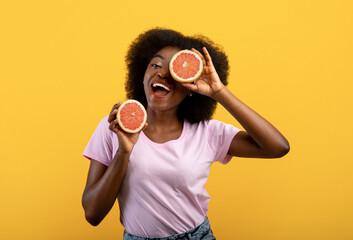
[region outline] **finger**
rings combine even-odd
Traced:
[[[118,137],[118,139],[121,139],[122,137],[126,137],[126,132],[121,129],[117,129],[116,133]]]
[[[116,120],[116,116],[118,108],[121,104],[121,102],[120,102],[116,104],[115,104],[112,109],[108,118],[108,122],[110,122],[114,120],[115,118]]]
[[[117,123],[117,119],[115,119],[109,123],[109,129],[113,131],[115,130],[115,127]]]
[[[114,120],[116,119],[117,109],[116,109],[112,110],[112,111],[109,116],[108,118],[108,122],[110,123]]]
[[[192,83],[183,83],[181,84],[189,90],[196,92],[198,89],[197,85]]]
[[[206,61],[205,58],[197,49],[193,48],[190,50],[192,51],[199,55],[201,57],[204,67],[206,65]]]
[[[112,109],[111,112],[113,112],[113,110],[117,109],[121,104],[121,102],[119,102],[115,104]]]
[[[114,132],[118,132],[117,131],[120,127],[118,123],[118,121],[119,120],[115,119],[114,120],[110,122],[109,127],[110,130]]]
[[[203,47],[203,51],[205,55],[207,64],[207,66],[213,66],[212,58],[211,57],[206,47]]]

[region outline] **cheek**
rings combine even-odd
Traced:
[[[149,73],[148,75],[147,71],[144,76],[142,84],[144,85],[145,92],[147,90],[148,86]]]
[[[149,87],[148,83],[144,82],[143,84],[144,90],[145,95],[147,95],[150,90]]]
[[[187,96],[189,92],[189,90],[181,85],[181,83],[177,83],[177,89],[180,94],[180,95]]]
[[[143,82],[145,82],[148,78],[149,75],[147,71],[146,71],[143,78]]]

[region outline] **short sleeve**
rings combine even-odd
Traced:
[[[101,120],[93,134],[86,147],[83,153],[83,156],[91,160],[93,159],[98,161],[107,166],[109,166],[112,160],[113,146],[112,140],[113,138],[113,132],[109,129],[108,116],[106,116]]]
[[[227,164],[232,158],[233,156],[227,154],[231,143],[234,137],[237,133],[241,131],[241,130],[233,126],[234,125],[227,124],[217,120],[210,120],[208,123],[208,129],[209,133],[208,138],[208,145],[209,143],[211,149],[216,153],[215,161],[218,161],[223,164]]]

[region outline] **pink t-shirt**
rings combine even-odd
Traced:
[[[181,233],[194,228],[203,222],[208,212],[208,203],[210,198],[204,186],[208,178],[211,164],[216,161],[226,164],[231,160],[232,156],[227,155],[230,144],[233,138],[240,130],[231,125],[215,120],[209,120],[194,124],[184,121],[183,131],[179,138],[161,144],[153,142],[142,132],[131,154],[126,174],[118,196],[121,222],[127,232],[142,237],[163,237]],[[96,160],[105,165],[109,166],[118,148],[118,138],[109,128],[109,124],[106,116],[99,124],[88,144],[83,154],[87,158]]]

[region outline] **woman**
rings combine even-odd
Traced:
[[[83,155],[91,160],[86,187],[84,191],[82,201],[87,221],[93,225],[98,225],[110,210],[117,198],[119,203],[121,224],[125,227],[124,239],[214,239],[207,216],[209,196],[204,187],[208,177],[211,164],[216,161],[226,164],[234,156],[242,157],[275,158],[284,156],[289,150],[288,142],[277,129],[233,95],[227,88],[228,63],[226,55],[213,42],[203,36],[187,37],[176,31],[156,28],[141,34],[131,45],[126,58],[128,72],[126,85],[127,97],[140,101],[147,109],[148,121],[142,132],[128,135],[119,128],[116,118],[117,109],[120,103],[115,105],[110,114],[101,121],[93,135]],[[169,63],[173,55],[181,49],[191,49],[203,59],[204,67],[202,75],[193,83],[180,83],[173,80],[169,71]],[[241,124],[245,131],[241,131],[234,126],[210,119],[215,109],[217,102],[227,109],[232,116]]]

